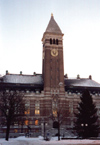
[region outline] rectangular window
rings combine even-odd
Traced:
[[[19,131],[16,129],[14,129],[14,132],[17,133]]]
[[[26,115],[30,114],[30,110],[28,108],[25,112],[25,116]]]
[[[56,117],[57,117],[57,110],[53,110],[53,116]]]
[[[27,102],[25,105],[25,107],[26,111],[24,112],[26,116],[27,115],[30,114],[30,102]]]
[[[32,125],[32,121],[30,121],[30,125]]]
[[[27,120],[25,120],[25,125],[28,125],[29,123],[29,121]]]
[[[55,99],[52,103],[52,112],[54,117],[57,117],[57,114],[58,104],[56,100]]]
[[[39,115],[40,114],[40,110],[36,109],[35,110],[35,115]]]
[[[40,115],[40,105],[38,101],[36,101],[35,104],[35,115]]]

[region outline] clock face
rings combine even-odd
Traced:
[[[58,50],[56,49],[52,49],[51,52],[52,57],[53,56],[57,56],[58,54]]]

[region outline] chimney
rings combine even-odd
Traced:
[[[80,75],[78,73],[77,78],[78,79],[80,79]]]
[[[36,72],[34,72],[33,75],[36,75]]]
[[[68,76],[69,75],[65,74],[65,78],[68,78]]]
[[[8,75],[9,74],[7,69],[6,71],[6,75]]]
[[[20,71],[20,75],[22,75],[22,71]]]
[[[92,76],[90,75],[89,74],[89,79],[92,80]]]

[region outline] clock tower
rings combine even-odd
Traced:
[[[43,50],[42,71],[44,83],[44,94],[46,95],[55,94],[64,95],[65,91],[64,86],[64,74],[63,57],[63,34],[60,29],[58,25],[54,19],[53,15],[51,15],[51,18],[48,25],[46,30],[43,35],[42,41],[43,43]]]

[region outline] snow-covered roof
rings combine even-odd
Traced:
[[[66,78],[64,79],[66,88],[67,86],[80,87],[100,87],[100,84],[91,79],[87,78],[73,79],[68,79]]]
[[[43,81],[42,74],[30,75],[12,74],[8,74],[6,75],[5,75],[1,77],[0,78],[0,82],[5,83],[20,84],[30,84],[43,85]],[[87,78],[83,78],[75,79],[64,78],[65,86],[66,87],[71,87],[69,86],[73,87],[71,86],[76,87],[95,87],[100,88],[100,84],[91,79]]]
[[[16,83],[21,84],[38,84],[42,85],[43,83],[42,75],[41,74],[31,75],[27,75],[13,74],[7,74],[9,75],[4,75],[1,80],[3,83],[14,83],[18,84]]]

